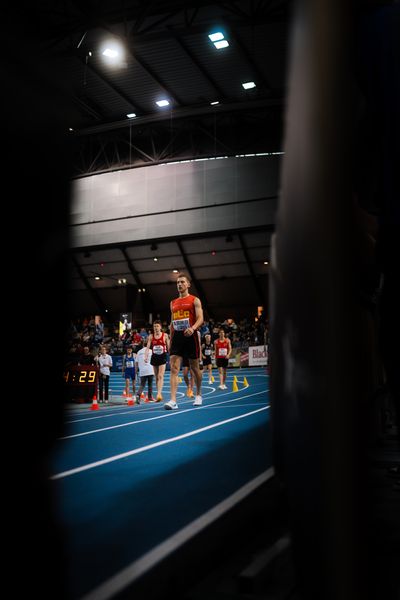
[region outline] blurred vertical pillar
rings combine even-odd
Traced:
[[[353,220],[351,182],[352,87],[348,71],[350,47],[349,26],[351,22],[345,2],[334,0],[312,0],[298,3],[294,17],[288,81],[289,88],[281,188],[273,247],[270,285],[271,327],[270,334],[271,402],[276,472],[287,494],[295,565],[299,590],[303,600],[364,600],[368,597],[367,554],[364,538],[365,521],[363,480],[365,465],[363,456],[365,428],[364,416],[368,387],[364,374],[368,361],[353,275]]]
[[[2,40],[9,50],[0,60],[0,76],[5,85],[1,98],[3,157],[3,185],[8,190],[5,197],[3,249],[3,276],[8,288],[3,295],[3,340],[7,340],[5,362],[3,372],[12,386],[10,398],[3,396],[3,419],[9,431],[3,475],[3,511],[8,526],[4,540],[6,565],[2,582],[3,594],[13,597],[31,596],[62,599],[67,598],[65,539],[58,517],[58,499],[49,480],[52,456],[57,437],[63,433],[64,388],[62,375],[65,355],[66,332],[69,324],[67,259],[69,247],[70,185],[73,152],[68,130],[69,113],[58,85],[49,71],[45,53],[41,52],[36,30],[25,5],[9,6],[2,20]]]

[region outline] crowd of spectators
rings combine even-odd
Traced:
[[[146,344],[148,336],[152,331],[152,323],[145,323],[141,326],[126,328],[120,335],[118,322],[104,322],[101,318],[93,316],[72,319],[67,334],[67,350],[66,363],[77,363],[85,346],[89,348],[91,354],[95,356],[98,352],[101,345],[105,345],[110,356],[124,354],[127,347],[133,347],[134,350],[142,344]],[[210,319],[204,323],[200,330],[202,341],[206,333],[210,333],[212,342],[218,338],[218,332],[221,327],[225,330],[225,334],[231,340],[232,348],[246,352],[249,346],[263,345],[268,344],[268,324],[263,312],[257,320],[243,319],[237,323],[233,318],[227,318],[221,322]],[[162,330],[169,333],[169,325],[168,321],[162,321]]]

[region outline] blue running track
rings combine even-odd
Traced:
[[[183,395],[186,389],[184,382],[179,385],[178,411],[166,411],[161,403],[151,403],[129,406],[123,403],[122,392],[125,383],[120,374],[111,375],[112,401],[109,405],[100,404],[100,411],[91,411],[89,405],[67,405],[63,437],[58,440],[52,463],[52,483],[56,496],[60,522],[65,534],[69,592],[71,600],[103,600],[129,585],[191,537],[272,476],[270,443],[268,376],[264,368],[228,370],[227,390],[219,390],[217,376],[214,384],[203,383],[203,407],[192,407],[192,400]],[[163,401],[169,400],[169,373],[165,374]],[[233,391],[233,376],[237,378],[238,391]],[[249,385],[244,387],[245,376]]]

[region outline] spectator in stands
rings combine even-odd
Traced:
[[[137,329],[133,329],[132,332],[132,338],[133,352],[136,353],[140,348],[140,346],[142,342],[142,338],[140,334],[138,333]]]
[[[109,390],[110,370],[113,365],[112,357],[108,354],[105,346],[103,345],[100,349],[100,353],[95,359],[99,367],[99,401],[101,402],[108,403],[109,399]]]

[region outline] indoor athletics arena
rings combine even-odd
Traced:
[[[6,49],[18,50],[2,62],[5,216],[3,260],[5,379],[13,389],[3,397],[4,463],[4,596],[83,600],[399,600],[400,520],[398,341],[400,337],[398,276],[400,191],[395,161],[399,138],[399,2],[366,2],[250,0],[235,2],[114,0],[82,2],[41,0],[29,8],[15,4],[2,22]]]

